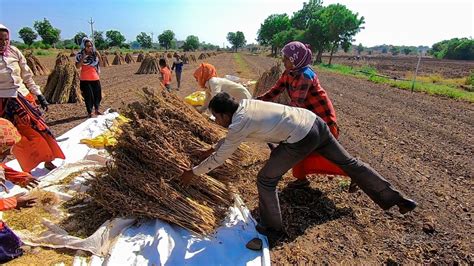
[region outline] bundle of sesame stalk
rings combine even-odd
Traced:
[[[195,233],[204,235],[213,232],[225,217],[228,208],[233,203],[232,194],[228,185],[216,179],[224,173],[239,173],[246,164],[253,159],[249,146],[241,146],[235,156],[229,160],[220,168],[210,174],[216,178],[204,175],[192,180],[190,185],[186,187],[179,182],[181,174],[199,162],[198,155],[195,151],[207,149],[225,135],[225,131],[209,121],[191,107],[175,96],[162,90],[151,90],[144,87],[145,101],[131,104],[123,114],[132,121],[121,126],[121,133],[117,138],[117,145],[107,148],[113,160],[92,182],[89,193],[96,202],[114,216],[132,216],[140,218],[158,218],[183,227]]]

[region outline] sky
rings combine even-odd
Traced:
[[[90,34],[90,17],[94,22],[94,30],[106,31],[111,29],[118,30],[125,36],[127,42],[134,41],[139,32],[154,33],[154,41],[165,30],[171,29],[179,40],[183,40],[189,35],[196,35],[202,41],[219,45],[229,45],[226,38],[228,32],[242,31],[248,43],[254,43],[261,24],[269,15],[285,13],[290,16],[296,11],[302,8],[304,1],[294,0],[175,0],[168,1],[162,0],[84,0],[80,1],[62,0],[0,0],[0,23],[10,28],[12,40],[19,40],[18,31],[23,27],[33,27],[33,22],[47,18],[53,26],[60,29],[62,39],[71,39],[76,33],[81,31]],[[431,45],[442,40],[458,37],[474,37],[474,0],[324,0],[323,5],[338,3],[346,5],[349,9],[365,18],[365,28],[355,36],[355,43],[362,43],[365,47],[384,44],[403,45]]]

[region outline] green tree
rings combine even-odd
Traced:
[[[291,26],[290,20],[287,14],[272,14],[264,20],[264,23],[260,27],[257,34],[257,41],[262,45],[266,46],[271,45],[273,55],[276,56],[277,52],[277,49],[274,44],[273,41],[274,36],[280,32],[290,30]]]
[[[305,30],[308,28],[310,20],[312,19],[315,13],[323,8],[322,4],[322,0],[309,0],[309,2],[308,3],[304,2],[303,4],[303,8],[301,10],[294,12],[292,17],[290,21],[291,21],[291,26],[296,29],[301,30]]]
[[[171,47],[172,42],[175,37],[175,35],[173,31],[169,30],[165,30],[163,33],[158,36],[158,38],[160,46],[165,47],[166,51],[167,50]]]
[[[357,49],[358,56],[359,55],[360,55],[363,50],[364,52],[364,48],[362,44],[360,42],[359,44],[356,49]]]
[[[39,36],[43,39],[43,43],[50,45],[54,45],[55,43],[59,41],[61,31],[58,29],[53,27],[49,21],[45,18],[44,17],[43,21],[35,21],[34,23],[34,27],[37,32],[38,32]]]
[[[400,48],[397,46],[392,46],[390,49],[390,53],[394,56],[398,55],[400,52]]]
[[[322,55],[324,51],[328,50],[330,46],[328,25],[328,21],[322,15],[325,9],[321,8],[313,13],[308,23],[308,27],[302,35],[302,41],[311,45],[311,49],[316,52],[317,52],[316,57],[316,63],[322,63]]]
[[[292,29],[280,32],[275,35],[274,36],[272,42],[275,47],[276,47],[277,51],[283,47],[283,46],[292,41],[298,40],[299,41],[303,39],[302,35],[304,31],[293,28]]]
[[[85,34],[87,33],[82,32],[78,32],[73,38],[74,42],[78,45],[80,45],[82,41],[83,38],[88,36]]]
[[[151,36],[147,35],[145,32],[141,32],[136,38],[137,41],[140,45],[140,47],[145,48],[151,48],[152,46],[152,40]]]
[[[116,46],[121,47],[125,41],[126,40],[125,38],[119,31],[115,30],[110,30],[105,33],[107,40],[109,46]]]
[[[406,46],[402,48],[402,50],[403,54],[408,55],[413,51],[413,49],[409,47],[406,47]]]
[[[231,43],[236,53],[238,49],[239,48],[243,47],[246,43],[246,40],[244,35],[243,32],[239,31],[235,32],[229,32],[227,36],[227,40]]]
[[[93,37],[94,41],[94,44],[97,49],[102,50],[106,49],[109,47],[107,42],[103,35],[103,31],[94,31]]]
[[[193,51],[199,48],[200,43],[198,37],[194,35],[190,35],[189,37],[188,35],[183,45],[183,50],[186,51]]]
[[[345,6],[340,4],[332,4],[323,9],[323,11],[321,14],[323,20],[325,21],[328,32],[328,36],[331,47],[331,52],[329,62],[331,64],[333,54],[340,45],[346,51],[350,46],[354,36],[363,28],[362,26],[365,22],[363,15],[360,19],[358,13],[354,13]]]
[[[23,40],[25,44],[29,45],[33,44],[34,41],[38,36],[34,30],[29,27],[22,27],[24,28],[20,29],[19,34],[20,38]]]
[[[474,60],[474,40],[471,38],[454,38],[449,40],[445,40],[434,44],[428,52],[438,58],[444,59],[467,60]]]

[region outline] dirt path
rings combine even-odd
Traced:
[[[474,263],[474,228],[473,224],[474,184],[474,105],[462,102],[405,91],[349,77],[328,73],[319,73],[320,81],[329,94],[335,106],[342,132],[340,140],[350,153],[371,165],[402,191],[420,203],[418,210],[411,214],[403,216],[396,210],[384,212],[377,207],[362,193],[349,194],[344,191],[344,179],[337,177],[331,180],[322,176],[313,176],[311,188],[304,190],[289,190],[284,187],[291,177],[286,176],[279,186],[282,209],[289,237],[277,243],[271,252],[272,262],[277,263],[314,262],[363,264],[387,262],[410,263],[434,262],[457,263]],[[157,86],[157,75],[134,75],[140,64],[114,66],[103,69],[101,77],[105,95],[103,107],[120,108],[122,105],[138,99],[137,92],[144,86]],[[85,107],[80,104],[52,105],[46,119],[58,136],[85,120]],[[249,170],[249,175],[237,182],[241,193],[250,209],[255,211],[257,203],[254,172],[259,170],[256,166]],[[245,78],[256,78],[276,62],[273,58],[242,55],[253,76]],[[236,75],[236,66],[232,54],[222,54],[205,60],[217,66],[219,77],[227,74]],[[184,66],[182,89],[178,93],[182,98],[192,92],[197,85],[192,75],[198,64]],[[37,77],[38,84],[44,86],[46,77]]]

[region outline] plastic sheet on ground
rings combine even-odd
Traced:
[[[236,195],[236,204],[230,208],[229,213],[224,223],[213,235],[206,237],[199,237],[180,227],[158,220],[153,220],[136,225],[134,219],[114,219],[105,223],[90,237],[83,239],[68,235],[66,231],[51,222],[43,222],[50,229],[39,236],[34,236],[22,233],[24,242],[36,246],[45,246],[55,248],[67,248],[87,251],[94,254],[88,262],[83,257],[76,257],[73,265],[180,265],[184,264],[195,265],[270,265],[270,260],[267,239],[255,231],[255,223],[244,203]],[[118,114],[114,113],[108,113],[97,118],[89,119],[59,137],[59,143],[66,156],[66,160],[54,160],[58,168],[50,172],[41,165],[31,173],[41,180],[40,187],[58,194],[61,200],[67,200],[71,198],[73,193],[65,192],[65,186],[72,192],[86,189],[80,176],[67,185],[57,183],[67,175],[81,169],[98,167],[104,165],[106,160],[102,150],[94,149],[80,143],[81,139],[93,139],[106,131]],[[260,237],[263,241],[263,250],[258,252],[247,249],[244,245],[254,237]],[[10,193],[0,192],[0,197],[12,196],[26,190],[9,183]],[[17,170],[21,169],[16,161],[11,161],[7,165]]]

